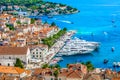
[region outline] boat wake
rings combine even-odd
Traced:
[[[103,32],[104,35],[108,35],[108,33],[107,32]]]
[[[71,21],[63,20],[59,20],[62,22],[71,24],[72,22]]]
[[[73,24],[73,22],[66,20],[59,20],[56,18],[53,19],[56,20],[60,22],[71,24]]]

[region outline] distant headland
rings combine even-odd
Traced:
[[[0,8],[1,12],[6,11],[7,13],[18,14],[18,12],[26,12],[30,14],[28,15],[36,16],[40,16],[47,15],[49,17],[56,15],[67,14],[71,14],[79,12],[79,10],[70,6],[64,4],[58,3],[49,2],[41,0],[1,0],[0,5],[1,5]]]

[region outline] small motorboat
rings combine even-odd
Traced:
[[[118,66],[117,62],[113,62],[113,67],[118,67]]]
[[[120,62],[117,62],[117,67],[120,67]]]
[[[111,50],[113,53],[115,49],[115,47],[112,47]]]
[[[115,23],[114,19],[113,21],[112,19],[112,23]]]
[[[103,63],[106,64],[110,61],[106,59],[104,59]]]
[[[116,67],[120,67],[120,62],[114,62],[113,64],[113,68],[115,66]]]

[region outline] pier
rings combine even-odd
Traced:
[[[61,39],[58,39],[56,43],[51,47],[44,58],[44,62],[49,63],[51,60],[59,51],[65,44],[66,41],[72,37],[75,33],[75,31],[71,31],[73,30],[66,32],[67,33],[59,38]]]

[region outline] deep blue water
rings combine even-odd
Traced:
[[[70,29],[77,30],[77,34],[74,36],[76,36],[83,39],[90,41],[96,41],[101,43],[100,47],[98,52],[94,52],[91,54],[83,55],[67,56],[63,56],[64,61],[59,62],[59,63],[62,67],[66,67],[66,64],[71,63],[75,63],[81,61],[83,62],[90,61],[94,64],[95,67],[102,68],[112,68],[113,70],[113,66],[112,63],[116,61],[120,61],[120,1],[118,0],[47,0],[45,1],[50,1],[54,2],[67,4],[76,8],[80,10],[80,13],[68,15],[64,15],[56,16],[52,18],[42,17],[42,20],[46,20],[50,23],[54,21],[60,28],[67,27],[67,29],[72,30]],[[103,60],[105,59],[107,59],[109,60],[108,64],[103,64]],[[115,47],[115,51],[113,52],[111,52],[111,47]],[[75,24],[70,24],[69,22],[73,22]],[[93,35],[95,36],[91,36],[91,33],[95,34]],[[116,22],[112,23],[112,21],[113,20]],[[120,70],[120,68],[117,69]],[[114,27],[115,26],[117,27]]]

